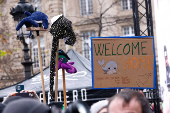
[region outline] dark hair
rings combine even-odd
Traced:
[[[142,110],[142,113],[150,113],[150,108],[148,100],[140,93],[129,89],[126,89],[122,91],[111,98],[109,99],[108,108],[109,108],[110,103],[116,98],[122,98],[124,101],[123,105],[128,104],[129,104],[130,101],[135,98],[138,102],[140,102]]]

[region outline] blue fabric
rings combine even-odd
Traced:
[[[29,38],[30,38],[32,34],[31,30],[28,37]]]
[[[21,21],[17,26],[16,28],[17,32],[24,24],[29,25],[27,24],[32,25],[35,27],[38,27],[38,23],[34,22],[37,21],[43,21],[44,30],[45,29],[49,28],[48,27],[48,23],[49,25],[48,20],[48,16],[45,14],[39,11],[33,13],[32,14],[28,12],[23,13],[25,14],[29,17],[26,17],[23,19]]]
[[[30,12],[26,12],[25,10],[24,14],[28,16],[31,16],[31,13]]]

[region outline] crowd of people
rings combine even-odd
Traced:
[[[35,98],[26,98],[21,96],[17,96],[17,93],[13,93],[8,95],[6,99],[0,104],[0,113],[153,113],[153,111],[151,109],[148,101],[143,94],[143,93],[128,89],[125,89],[112,97],[108,99],[102,100],[95,103],[90,106],[89,106],[84,102],[79,101],[79,100],[72,103],[68,105],[69,106],[65,109],[60,108],[62,107],[58,107],[54,104],[46,105],[45,104],[40,102],[36,92],[32,91],[25,91],[28,93],[33,93],[33,97]],[[20,92],[22,93],[26,92],[24,91]]]

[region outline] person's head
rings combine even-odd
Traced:
[[[165,63],[167,67],[168,65],[168,59],[166,55],[165,57]]]
[[[108,108],[108,113],[150,113],[150,108],[148,100],[140,93],[129,89],[126,89],[124,90],[111,98],[109,101]]]
[[[49,113],[50,109],[49,107],[42,103],[41,103],[38,101],[34,99],[28,98],[25,98],[17,100],[11,102],[8,104],[7,104],[2,113]]]
[[[91,113],[107,113],[107,110],[108,100],[103,100],[99,101],[93,104],[90,109]]]
[[[7,97],[6,102],[5,100],[3,104],[7,105],[9,103],[16,100],[22,99],[24,97],[18,96],[12,96],[8,98]]]
[[[165,62],[166,66],[168,66],[168,61],[167,50],[166,46],[164,46],[164,50]]]

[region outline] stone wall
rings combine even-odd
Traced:
[[[24,69],[21,63],[22,60],[23,62],[23,50],[22,52],[23,46],[20,41],[19,41],[15,38],[17,37],[15,27],[15,23],[12,17],[12,15],[10,15],[10,8],[15,7],[18,2],[18,0],[2,0],[2,2],[0,5],[0,10],[2,14],[0,18],[0,35],[4,35],[3,36],[6,41],[7,42],[3,42],[1,38],[0,49],[1,50],[5,51],[10,49],[12,54],[8,54],[10,57],[10,59],[8,59],[7,55],[4,57],[0,59],[1,61],[0,67],[2,71],[0,73],[0,88],[6,87],[10,85],[14,84],[24,79]],[[7,77],[7,73],[10,75],[13,70],[14,71],[16,75],[10,76],[11,78],[11,80],[10,80],[8,75]],[[5,62],[9,61],[11,62],[7,63]],[[11,69],[11,70],[9,69],[10,67]],[[4,63],[2,63],[3,61]],[[13,59],[14,58],[16,59]]]

